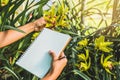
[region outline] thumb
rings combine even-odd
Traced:
[[[50,50],[49,52],[53,60],[57,60],[57,57],[54,51]]]

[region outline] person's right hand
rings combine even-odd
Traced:
[[[55,56],[57,55],[53,52],[55,51],[50,51],[50,55],[52,56],[52,66],[50,71],[49,72],[42,80],[56,80],[63,70],[67,63],[67,57],[66,59],[65,55],[63,51],[59,57]]]

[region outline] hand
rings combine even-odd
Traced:
[[[61,53],[60,57],[57,57],[55,53],[52,51],[50,51],[50,55],[52,56],[52,67],[48,74],[41,80],[56,80],[57,78],[60,74],[66,65],[67,63],[67,58],[65,56],[64,52]]]
[[[35,24],[34,29],[34,31],[39,31],[43,29],[45,27],[46,23],[45,19],[42,17],[38,19],[33,22]]]

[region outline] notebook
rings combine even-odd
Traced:
[[[70,42],[71,38],[69,35],[54,31],[47,28],[44,28],[39,35],[28,48],[22,56],[20,56],[20,57],[16,62],[16,64],[26,70],[34,75],[35,75],[40,78],[43,78],[49,70],[51,66],[51,63],[52,59],[49,53],[49,50],[53,50],[56,54],[58,56],[60,55],[61,51],[63,51],[69,42]]]

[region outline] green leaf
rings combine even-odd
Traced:
[[[0,60],[3,60],[7,62],[8,61],[6,57],[5,58],[4,53],[8,47],[3,47],[5,48],[0,49]],[[1,66],[1,65],[0,64],[0,66]]]
[[[75,72],[73,73],[77,74],[85,80],[93,80],[87,76],[87,75],[82,72],[78,70],[74,70],[71,72]]]
[[[25,32],[19,29],[9,25],[4,25],[3,27],[6,29],[10,29],[15,30],[19,32],[25,33]]]
[[[38,80],[39,78],[37,76],[33,76],[32,80]]]
[[[20,79],[14,71],[9,68],[5,66],[6,67],[2,67],[7,70],[11,73],[19,80],[20,80]]]
[[[13,4],[14,6],[9,12],[6,16],[7,17],[5,18],[10,17],[10,15],[14,13],[19,7],[20,5],[21,7],[21,5],[24,1],[25,0],[21,0],[17,3],[16,4],[15,6],[12,2],[12,6]]]

